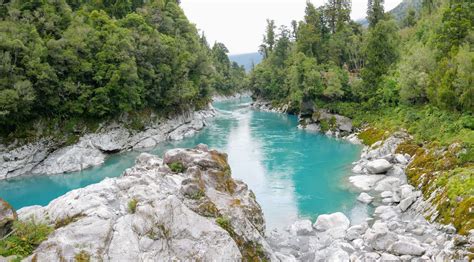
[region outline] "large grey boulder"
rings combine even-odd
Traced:
[[[125,171],[122,177],[109,179],[84,188],[72,191],[54,200],[44,208],[39,206],[18,210],[21,219],[34,216],[37,220],[59,226],[33,253],[26,261],[72,261],[80,254],[89,257],[91,261],[150,261],[158,259],[165,261],[181,261],[188,260],[217,261],[223,258],[232,261],[261,259],[276,260],[271,249],[264,238],[265,225],[262,211],[253,194],[243,182],[232,179],[225,154],[199,146],[198,149],[178,149],[169,151],[166,155],[175,157],[187,168],[182,173],[171,172],[166,161],[149,154],[143,154],[138,157],[135,166]]]
[[[392,164],[388,161],[384,159],[378,159],[370,161],[365,166],[368,171],[373,174],[379,174],[386,173],[391,167],[392,169]]]
[[[416,196],[412,195],[402,200],[401,201],[398,206],[399,207],[401,211],[405,212],[415,201],[417,198]]]
[[[374,250],[383,251],[387,250],[394,242],[398,240],[397,235],[390,231],[386,223],[377,221],[371,228],[367,230],[363,238],[365,242],[364,244],[374,249]]]
[[[300,220],[295,222],[290,226],[289,230],[291,234],[296,235],[308,235],[312,233],[313,231],[312,222],[309,220]]]
[[[416,243],[417,242],[411,241],[398,241],[394,243],[393,243],[389,249],[392,253],[399,255],[403,255],[420,256],[424,254],[426,250],[426,249]]]
[[[0,239],[7,235],[7,234],[11,232],[13,224],[13,222],[17,219],[17,215],[15,211],[11,205],[4,200],[0,198]]]
[[[325,231],[329,229],[340,227],[344,229],[345,230],[349,227],[350,223],[349,219],[342,213],[340,212],[336,212],[338,213],[328,214],[324,214],[319,216],[313,226],[316,230],[321,231]]]
[[[372,202],[374,198],[375,197],[373,197],[368,194],[364,192],[362,192],[357,198],[357,200],[363,203],[368,204]]]
[[[356,176],[351,176],[350,175],[349,180],[354,186],[363,191],[368,191],[374,188],[377,182],[385,178],[387,176],[381,175],[354,175]]]

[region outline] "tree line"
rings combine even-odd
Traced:
[[[257,97],[291,105],[290,110],[298,113],[304,104],[310,103],[332,107],[335,111],[350,107],[354,110],[372,110],[385,107],[430,105],[444,110],[470,114],[474,113],[474,29],[474,2],[467,0],[423,0],[421,10],[410,9],[402,21],[396,22],[383,8],[383,0],[368,0],[367,18],[369,25],[365,28],[350,19],[351,0],[329,0],[324,6],[316,7],[308,0],[303,21],[293,21],[290,28],[283,26],[277,28],[273,20],[268,20],[260,51],[264,57],[264,61],[255,67],[250,75],[249,86]]]
[[[236,64],[229,61],[227,48],[222,43],[216,43],[211,47],[203,34],[199,35],[195,26],[188,21],[177,0],[115,0],[99,1],[77,0],[11,0],[0,5],[0,126],[3,134],[8,134],[24,123],[53,118],[65,119],[82,118],[100,119],[143,109],[150,109],[164,113],[176,112],[206,106],[213,92],[230,93],[243,88],[244,69]]]

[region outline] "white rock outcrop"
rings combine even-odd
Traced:
[[[137,158],[135,166],[126,170],[121,177],[105,180],[97,184],[73,191],[52,201],[47,207],[36,206],[18,210],[20,220],[33,217],[37,220],[56,225],[55,231],[34,252],[27,261],[73,261],[79,255],[86,256],[92,261],[183,261],[187,260],[218,261],[224,258],[230,261],[260,259],[277,260],[264,238],[265,225],[262,212],[253,194],[243,182],[232,179],[225,154],[200,146],[196,149],[177,149],[166,152],[164,161],[155,156],[143,153]],[[183,165],[185,169],[171,172],[169,165],[178,161]]]
[[[192,112],[187,112],[170,119],[164,119],[158,118],[147,123],[144,130],[138,131],[125,128],[123,124],[119,124],[115,122],[104,125],[95,133],[87,134],[80,138],[78,142],[70,146],[62,147],[57,143],[44,139],[21,146],[13,144],[8,146],[0,145],[0,180],[27,174],[33,175],[42,174],[56,174],[77,171],[102,164],[108,154],[131,149],[136,149],[155,146],[159,143],[168,140],[178,140],[194,134],[207,125],[207,119],[216,115],[215,111],[210,105],[209,109]]]

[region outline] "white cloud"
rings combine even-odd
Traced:
[[[182,0],[181,5],[190,21],[196,24],[198,28],[204,31],[210,43],[217,41],[224,43],[229,49],[231,54],[236,54],[253,52],[257,51],[262,39],[266,23],[267,18],[274,19],[277,25],[283,24],[288,25],[294,20],[302,20],[306,3],[306,0]],[[367,0],[353,0],[351,17],[356,20],[365,17]],[[402,0],[386,0],[385,9],[389,10],[396,6]],[[311,0],[318,7],[323,4],[324,0]]]

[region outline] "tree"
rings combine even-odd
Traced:
[[[415,9],[411,8],[410,8],[407,13],[404,19],[403,20],[403,26],[406,27],[411,27],[415,25],[416,21],[416,13]]]
[[[276,28],[274,20],[267,19],[267,22],[266,33],[263,38],[263,42],[261,46],[260,47],[260,53],[265,57],[263,58],[268,58],[270,54],[273,50],[273,48],[275,44],[275,31],[274,31]]]
[[[367,17],[367,19],[369,23],[369,27],[371,28],[375,26],[378,22],[384,18],[384,10],[383,3],[384,5],[384,0],[368,0]]]
[[[342,29],[350,20],[351,4],[351,0],[329,0],[325,7],[324,6],[325,13],[327,17],[329,29],[332,34]]]
[[[394,21],[390,20],[391,21],[381,21],[374,26],[370,31],[367,37],[365,47],[366,45],[366,59],[365,66],[361,73],[363,79],[367,89],[366,96],[369,97],[374,94],[380,80],[381,76],[385,74],[398,57],[398,52],[397,48],[398,44],[397,31],[397,27]]]

